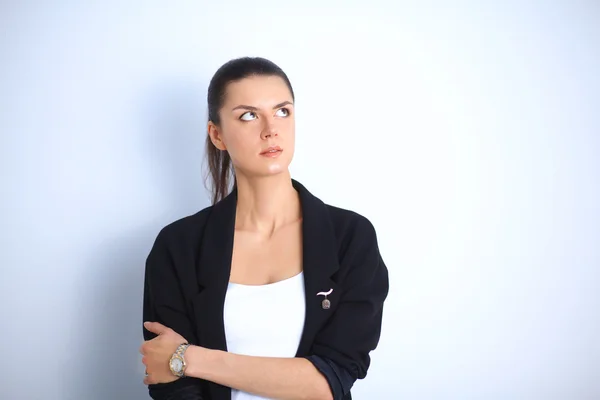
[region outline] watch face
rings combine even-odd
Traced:
[[[183,361],[177,358],[173,358],[170,362],[171,367],[173,371],[178,372],[180,372],[181,371],[183,367]]]

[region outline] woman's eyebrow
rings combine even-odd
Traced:
[[[278,104],[273,107],[273,109],[276,109],[282,107],[286,105],[293,105],[293,103],[289,101],[285,101],[283,102]]]
[[[234,111],[239,109],[243,109],[253,111],[257,111],[258,109],[257,107],[246,105],[239,105],[235,107],[231,110]],[[273,109],[276,109],[282,107],[286,105],[292,105],[294,104],[290,101],[284,101],[274,106]]]
[[[235,107],[231,110],[234,111],[240,109],[245,109],[253,111],[257,111],[258,109],[256,107],[245,105],[239,105]]]

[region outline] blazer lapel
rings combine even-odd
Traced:
[[[331,219],[326,206],[323,202],[314,196],[301,184],[293,180],[293,185],[299,194],[302,208],[303,222],[302,234],[303,240],[303,263],[305,286],[306,318],[296,357],[308,356],[317,333],[325,323],[333,314],[338,305],[341,293],[340,287],[330,278],[339,268],[335,235]],[[316,295],[321,292],[328,292],[333,289],[327,297],[330,303],[330,309],[323,308],[324,295]]]
[[[217,350],[227,351],[223,314],[224,303],[230,275],[234,235],[237,198],[237,193],[234,189],[226,198],[214,205],[207,220],[203,235],[198,259],[197,272],[199,292],[193,300],[193,306],[196,324],[196,329],[200,344],[204,347]],[[231,396],[231,388],[208,381],[211,400],[229,400]]]

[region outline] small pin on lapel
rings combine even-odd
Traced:
[[[333,292],[333,288],[326,292],[321,292],[317,293],[317,297],[318,296],[322,295],[326,297],[324,299],[322,302],[322,308],[328,310],[326,309],[330,309],[331,303],[329,299],[327,299],[327,296],[331,294]]]

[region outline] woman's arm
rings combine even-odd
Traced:
[[[333,397],[328,383],[324,376],[319,372],[311,362],[304,358],[278,358],[247,356],[230,353],[218,350],[212,350],[197,346],[190,346],[185,353],[187,366],[185,375],[210,381],[268,398],[310,400],[332,399]]]
[[[181,340],[196,343],[193,326],[185,311],[185,305],[172,270],[171,258],[164,240],[164,236],[161,232],[156,239],[152,249],[146,261],[146,267],[144,283],[143,304],[143,321],[155,321],[168,326],[178,333],[174,339],[170,353],[161,368],[166,368],[168,380],[155,380],[147,383],[150,398],[157,400],[199,400],[206,399],[201,380],[197,379],[179,379],[175,380],[168,367],[168,359]],[[143,347],[162,341],[157,332],[150,330],[144,325],[143,333],[144,343]],[[152,367],[149,372],[154,372]]]
[[[210,381],[247,392],[270,397],[290,399],[328,399],[335,400],[342,399],[349,391],[355,380],[349,372],[331,360],[315,355],[304,358],[282,358],[245,356],[192,345],[185,351],[186,371],[185,386],[190,386],[191,381]],[[151,386],[166,384],[166,394],[176,397],[164,397],[164,399],[180,399],[177,395],[181,380],[172,374],[168,366],[169,360],[177,347],[187,340],[170,328],[160,323],[147,321],[144,325],[147,331],[153,333],[156,337],[143,343],[139,351],[143,354],[142,362],[145,364],[148,375],[143,381]],[[163,399],[163,395],[155,398]]]

